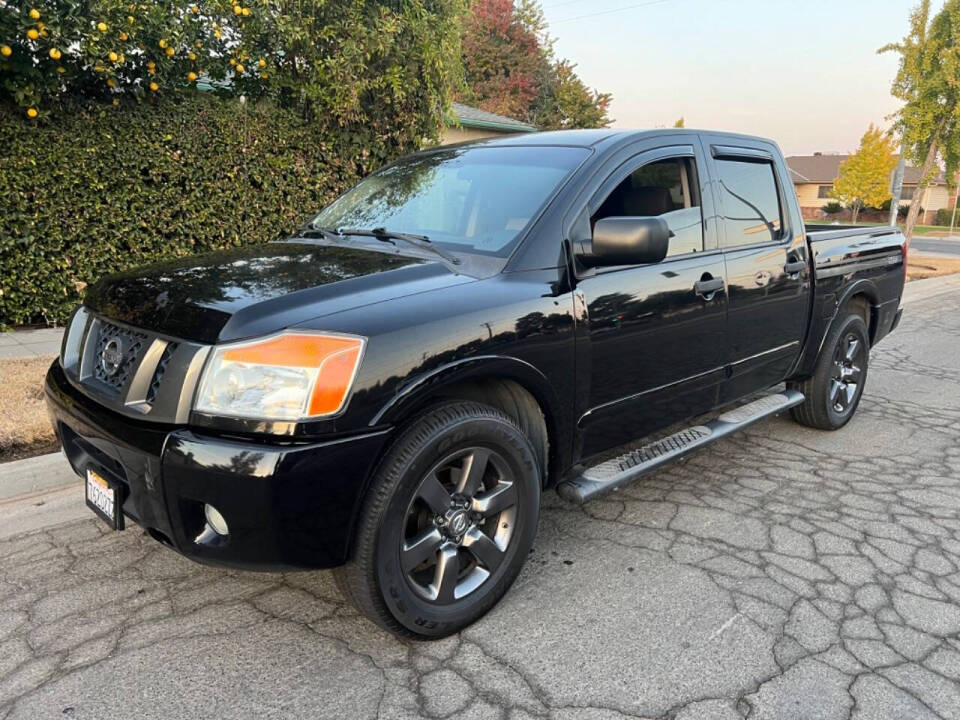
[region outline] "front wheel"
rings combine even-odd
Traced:
[[[805,402],[791,410],[792,416],[798,423],[819,429],[834,430],[843,427],[852,417],[860,401],[866,380],[869,361],[869,336],[867,327],[862,317],[858,314],[851,312],[837,321],[831,329],[825,341],[813,376],[799,383],[791,383],[790,387],[804,393]]]
[[[453,633],[478,619],[497,603],[515,579],[532,545],[539,515],[540,477],[535,450],[514,421],[498,410],[475,402],[443,404],[421,416],[399,437],[380,464],[367,495],[357,531],[353,556],[346,566],[335,571],[339,588],[364,614],[383,628],[407,636],[440,637]]]

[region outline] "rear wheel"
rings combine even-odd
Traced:
[[[826,339],[813,376],[802,382],[790,384],[791,388],[799,390],[806,396],[805,402],[791,410],[792,417],[801,424],[820,429],[833,430],[844,426],[854,414],[861,398],[866,380],[869,361],[869,336],[867,327],[861,315],[851,312],[834,324]]]
[[[335,572],[340,589],[368,617],[386,629],[406,635],[440,637],[453,633],[481,617],[503,596],[523,565],[537,529],[540,493],[540,475],[533,447],[514,421],[496,409],[476,403],[455,403],[441,406],[421,416],[398,439],[380,465],[367,496],[357,533],[353,559]]]

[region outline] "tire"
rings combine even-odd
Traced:
[[[867,326],[861,314],[849,312],[834,322],[826,338],[813,375],[802,382],[788,383],[789,388],[803,392],[806,398],[802,404],[791,409],[792,418],[800,424],[823,430],[835,430],[841,428],[852,418],[859,404],[867,378],[870,345]]]
[[[417,638],[439,638],[456,632],[480,618],[500,600],[517,576],[531,548],[537,527],[541,489],[537,453],[514,421],[497,409],[474,402],[458,402],[437,406],[415,419],[391,446],[377,468],[364,501],[355,537],[353,555],[346,565],[333,571],[341,591],[364,615],[383,628],[400,635]]]

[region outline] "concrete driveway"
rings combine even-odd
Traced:
[[[402,642],[377,630],[345,605],[327,573],[265,575],[212,570],[189,563],[135,530],[112,534],[83,510],[79,486],[0,506],[0,520],[36,515],[36,525],[59,524],[0,540],[0,720],[47,718],[335,717],[580,718],[923,718],[960,716],[960,291],[947,280],[935,296],[911,301],[900,329],[875,351],[864,401],[854,422],[837,434],[807,430],[783,418],[758,426],[586,508],[569,507],[551,493],[546,500],[536,546],[518,582],[497,609],[461,635],[435,643]],[[80,518],[63,523],[65,508],[75,508]]]

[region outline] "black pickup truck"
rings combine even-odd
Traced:
[[[515,579],[535,539],[541,493],[550,488],[579,504],[761,419],[789,409],[799,423],[828,430],[845,426],[857,408],[867,375],[870,348],[898,325],[907,246],[897,229],[805,229],[785,162],[775,143],[751,137],[689,130],[547,132],[439,148],[409,156],[361,181],[287,240],[151,266],[104,279],[91,288],[72,320],[46,382],[49,409],[65,454],[85,483],[87,504],[117,530],[130,519],[163,544],[199,562],[252,569],[334,568],[342,590],[369,618],[396,633],[437,638],[463,627],[494,606]]]

